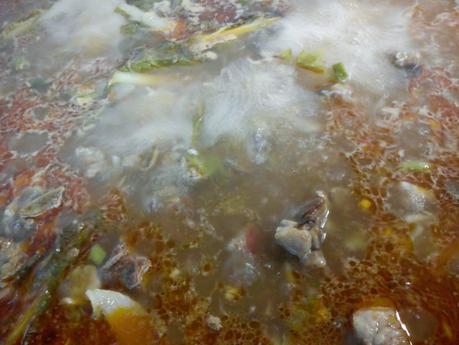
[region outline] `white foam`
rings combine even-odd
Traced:
[[[56,45],[56,49],[67,52],[78,53],[83,53],[90,57],[96,56],[102,53],[118,53],[117,47],[123,38],[119,28],[125,23],[125,19],[119,14],[114,11],[120,1],[114,0],[59,0],[42,16],[41,22],[46,31],[47,37],[51,42]]]
[[[242,45],[238,49],[248,49],[244,57],[232,58],[231,51],[215,63],[187,67],[186,72],[172,68],[154,73],[161,78],[163,72],[168,81],[151,87],[131,86],[119,93],[115,104],[104,110],[93,130],[78,141],[79,145],[101,151],[104,157],[115,157],[118,164],[108,164],[107,170],[118,169],[129,181],[129,162],[140,161],[134,156],[144,154],[154,146],[159,149],[161,157],[153,170],[149,170],[141,181],[134,177],[130,184],[131,195],[138,194],[147,209],[156,210],[167,200],[186,193],[193,181],[187,173],[186,159],[189,149],[201,150],[211,148],[223,138],[230,138],[233,143],[241,145],[254,164],[262,165],[268,161],[270,151],[276,144],[290,142],[297,134],[306,138],[313,132],[320,131],[321,96],[305,80],[304,72],[291,63],[285,63],[271,57],[254,60],[246,56],[257,56],[253,48],[273,54],[290,47],[297,55],[301,50],[322,51],[328,65],[343,62],[351,76],[351,85],[361,99],[368,94],[379,97],[393,93],[406,82],[406,76],[391,65],[389,54],[400,50],[407,51],[412,47],[408,31],[409,22],[408,9],[390,4],[352,0],[331,0],[326,2],[311,0],[296,3],[285,18],[280,19],[278,27],[248,37],[256,45]],[[192,145],[193,129],[193,118],[202,111],[203,117],[200,146]],[[97,176],[115,176],[108,171]],[[94,172],[88,164],[89,173],[95,176]],[[127,85],[115,85],[121,88]]]
[[[191,140],[192,130],[193,100],[194,90],[183,88],[176,92],[162,88],[151,89],[145,88],[136,88],[131,94],[119,103],[105,110],[102,115],[100,120],[95,129],[88,138],[89,144],[95,144],[111,155],[127,156],[134,154],[139,154],[155,145],[171,144],[178,142],[188,146]]]
[[[397,92],[406,82],[405,75],[391,65],[389,55],[399,51],[410,51],[414,49],[409,30],[411,8],[403,6],[390,4],[389,2],[356,0],[308,0],[294,2],[288,14],[280,20],[277,32],[262,43],[261,47],[269,52],[274,53],[290,48],[295,55],[303,50],[321,53],[327,66],[340,62],[344,64],[354,84],[361,87],[366,92],[372,92],[376,94],[388,94]]]
[[[293,67],[280,64],[274,61],[254,61],[247,59],[240,59],[223,68],[219,76],[207,85],[204,98],[205,109],[204,122],[204,136],[207,144],[212,145],[225,135],[240,139],[246,142],[251,141],[261,129],[265,132],[272,132],[281,124],[288,124],[307,131],[311,129],[307,120],[317,109],[318,97],[313,92],[302,89],[296,82],[296,73]]]

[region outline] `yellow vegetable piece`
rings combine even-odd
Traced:
[[[226,286],[225,289],[224,296],[226,300],[231,301],[236,301],[242,298],[243,294],[243,290],[241,288],[237,288],[232,286]]]
[[[234,27],[224,28],[218,30],[212,33],[208,34],[203,34],[197,35],[192,38],[191,50],[196,51],[194,52],[203,51],[209,49],[218,44],[236,39],[241,36],[270,25],[275,22],[279,18],[273,17],[275,18],[260,18],[253,21],[249,23]]]
[[[372,206],[372,202],[368,199],[364,198],[360,200],[358,205],[361,209],[365,210],[369,210]]]

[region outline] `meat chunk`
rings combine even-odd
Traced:
[[[411,344],[408,332],[399,317],[398,313],[394,309],[386,307],[372,307],[358,310],[354,313],[352,321],[354,330],[358,338],[362,340],[363,344],[368,345],[407,345]]]
[[[276,243],[282,247],[291,254],[299,258],[301,262],[314,267],[325,265],[325,260],[320,250],[325,237],[324,227],[329,213],[327,205],[327,201],[325,196],[322,192],[318,192],[317,197],[304,204],[299,215],[294,216],[298,221],[283,219],[277,228],[274,236]]]
[[[306,260],[311,251],[312,240],[310,232],[305,230],[299,229],[297,223],[289,220],[282,220],[276,230],[275,239],[278,244],[285,249],[291,254],[298,257],[301,261]]]

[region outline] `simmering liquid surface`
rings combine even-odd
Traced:
[[[97,0],[2,0],[0,10],[0,344],[315,344],[459,344],[459,69],[459,9],[457,1],[244,0]]]

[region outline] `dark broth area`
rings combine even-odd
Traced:
[[[385,4],[338,0],[323,5],[316,1],[185,1],[153,8],[176,23],[172,31],[145,29],[151,24],[113,13],[111,2],[102,0],[101,5],[65,0],[62,15],[52,1],[0,1],[0,204],[0,344],[382,344],[457,344],[459,340],[459,156],[458,59],[459,10],[456,1],[391,1]],[[318,266],[302,262],[275,242],[274,235],[281,219],[291,219],[321,192],[326,196],[329,215],[324,228],[326,237],[320,248],[327,264]],[[250,31],[219,41],[205,51],[183,53],[151,72],[129,70],[139,51],[162,51],[165,40],[189,48],[212,39],[198,35],[229,27]],[[357,311],[380,307],[394,310],[406,338],[366,343],[352,322]],[[349,69],[350,79],[340,83],[286,58],[284,48],[291,48],[295,57],[304,49],[324,51],[329,47]],[[96,289],[115,291],[130,297],[119,309],[100,312],[85,292]],[[419,53],[413,65],[392,67],[390,54],[401,48]],[[327,13],[337,10],[349,32],[333,32],[341,26],[327,26]],[[10,25],[38,9],[46,13],[20,30]],[[394,23],[406,18],[406,39],[386,36]],[[247,29],[253,18],[278,18],[272,26]],[[324,28],[322,33],[305,14],[315,8]],[[92,44],[79,25],[97,26],[105,11],[110,14],[91,32]],[[159,1],[128,1],[146,12]],[[148,75],[150,79],[114,81],[120,71],[130,78]],[[359,43],[357,34],[368,27],[369,42]],[[304,14],[312,26],[298,27],[297,15]],[[326,66],[338,62],[325,54]],[[64,25],[66,12],[75,20]],[[375,19],[387,14],[387,23]],[[353,35],[352,17],[358,23]],[[184,55],[193,62],[180,62]]]

